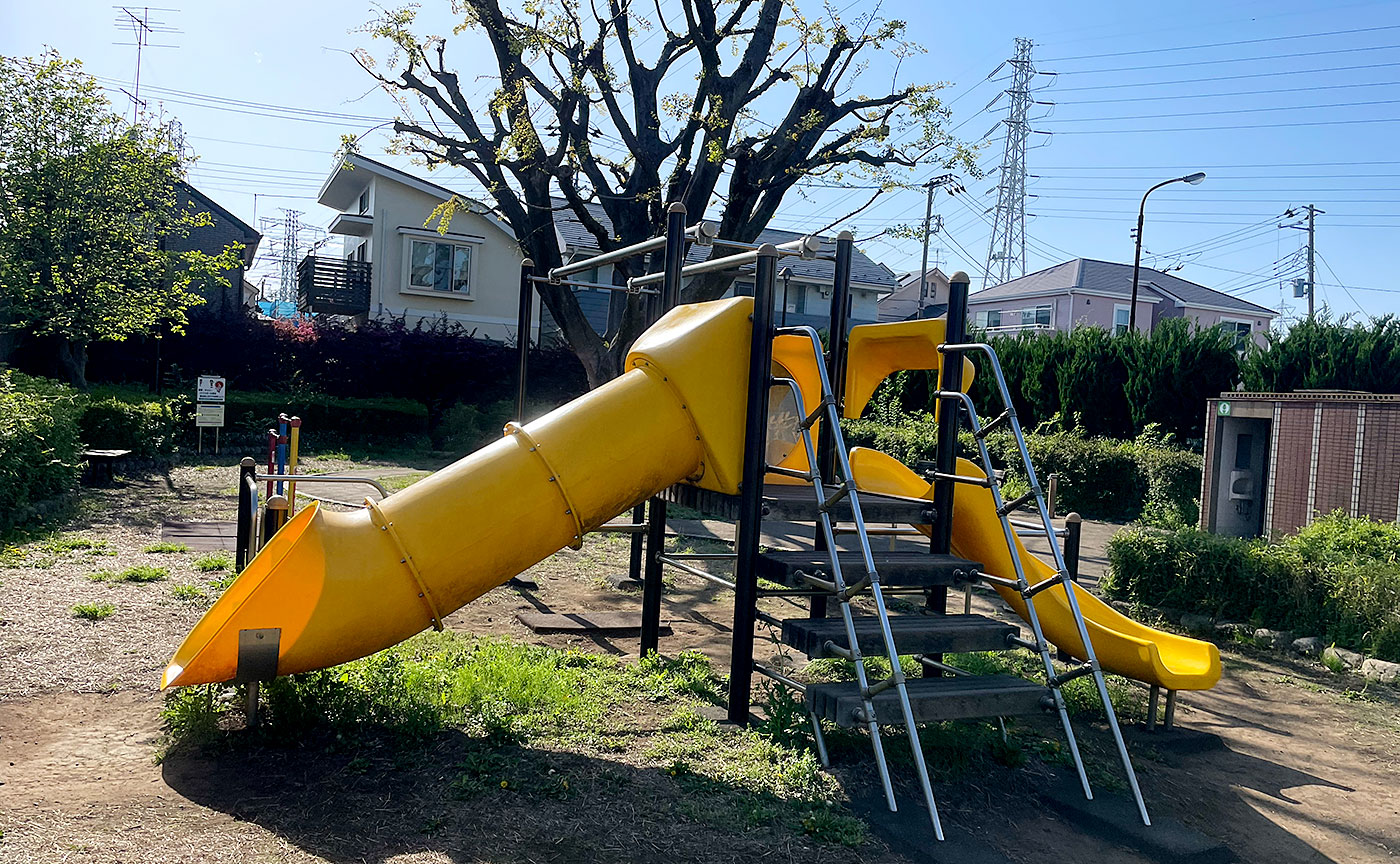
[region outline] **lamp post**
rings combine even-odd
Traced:
[[[1170,184],[1180,182],[1196,185],[1202,182],[1206,177],[1205,172],[1196,172],[1191,174],[1161,182],[1148,189],[1141,202],[1137,224],[1135,254],[1131,288],[1130,315],[1128,331],[1135,332],[1136,308],[1142,246],[1142,240],[1146,202],[1149,195],[1154,191]]]

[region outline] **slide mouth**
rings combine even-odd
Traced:
[[[212,607],[205,613],[179,646],[162,674],[161,689],[232,680],[237,673],[237,650],[238,628],[235,624],[240,612],[273,575],[287,577],[281,566],[299,546],[318,516],[318,502],[312,502],[282,527],[245,568]]]

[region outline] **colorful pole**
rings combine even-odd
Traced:
[[[299,433],[302,423],[300,417],[294,416],[290,418],[290,451],[288,469],[288,474],[293,475],[297,473],[299,442]],[[289,506],[288,515],[294,515],[296,508],[296,486],[295,481],[289,481],[287,498]]]
[[[276,449],[277,459],[277,473],[285,475],[287,464],[287,449],[289,418],[284,412],[278,415],[278,440]],[[284,491],[284,483],[279,480],[276,484],[276,494],[281,495]]]
[[[268,429],[268,443],[267,472],[269,475],[277,473],[276,464],[276,451],[278,436],[276,430]],[[270,498],[274,493],[274,481],[268,480],[266,496]]]

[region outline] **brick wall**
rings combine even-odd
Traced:
[[[1200,528],[1209,530],[1210,524],[1210,515],[1213,511],[1213,504],[1215,497],[1215,483],[1213,482],[1212,469],[1216,451],[1216,430],[1219,400],[1208,400],[1204,436],[1205,445],[1202,476],[1200,516]]]
[[[1327,514],[1339,509],[1349,514],[1351,510],[1354,470],[1358,407],[1355,403],[1346,404],[1322,403],[1322,413],[1319,428],[1316,478],[1313,493],[1313,514]]]

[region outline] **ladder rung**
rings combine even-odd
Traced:
[[[1000,415],[985,423],[973,433],[975,438],[980,439],[984,438],[1002,424],[1011,418],[1011,412],[1005,409]]]
[[[1065,672],[1050,678],[1048,682],[1049,686],[1056,688],[1062,687],[1066,683],[1077,678],[1092,674],[1098,671],[1098,667],[1097,663],[1085,663],[1070,669]]]
[[[998,511],[998,515],[1003,517],[1017,509],[1024,504],[1034,499],[1038,496],[1038,489],[1033,489],[1013,501],[1004,503]]]
[[[1007,644],[1011,647],[1019,647],[1034,652],[1038,652],[1041,650],[1039,645],[1032,641],[1023,638],[1018,635],[1012,634],[1007,637]]]
[[[1007,589],[1020,592],[1022,586],[1018,581],[1004,578],[985,573],[979,573],[979,579],[995,586],[999,586]]]
[[[814,478],[814,473],[809,471],[801,471],[797,469],[787,468],[775,465],[767,465],[765,471],[772,473],[805,481],[810,483]]]
[[[1021,591],[1022,595],[1029,599],[1041,592],[1064,582],[1065,580],[1065,573],[1059,570],[1055,575],[1039,582]]]
[[[894,675],[875,683],[869,686],[866,694],[868,698],[873,698],[882,692],[895,686],[900,683]]]
[[[990,481],[984,477],[980,478],[957,474],[951,474],[935,471],[925,476],[930,476],[935,480],[954,481],[952,482],[985,487],[990,487]]]
[[[801,421],[800,428],[804,431],[809,430],[813,425],[821,419],[822,414],[835,405],[835,400],[833,396],[829,394],[823,397],[812,411]]]
[[[835,489],[835,491],[823,501],[822,505],[818,508],[820,512],[824,514],[828,512],[838,503],[850,494],[851,486],[848,482],[842,481]]]

